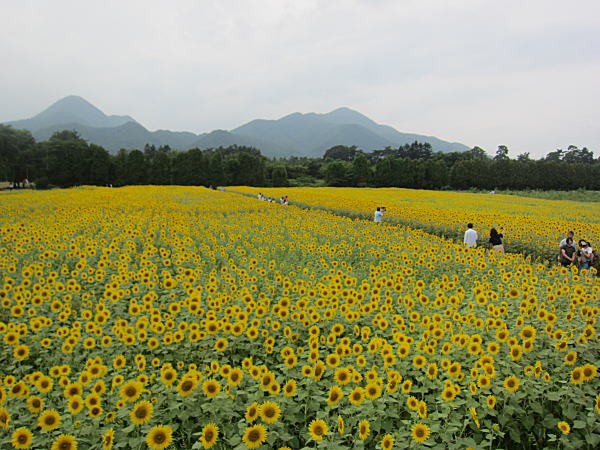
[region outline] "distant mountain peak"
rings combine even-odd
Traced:
[[[129,122],[137,122],[129,116],[125,116],[107,115],[91,103],[82,97],[77,95],[69,95],[60,99],[32,118],[13,122],[11,124],[18,128],[23,128],[33,131],[68,124],[76,123],[90,127],[102,128],[117,127]]]

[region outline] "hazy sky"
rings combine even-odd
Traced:
[[[498,145],[508,145],[512,157],[527,151],[537,158],[553,150],[573,144],[600,153],[600,1],[596,0],[338,0],[213,0],[133,1],[0,0],[3,19],[0,29],[0,122],[31,117],[62,97],[76,93],[109,114],[129,114],[147,128],[207,132],[217,128],[229,130],[256,118],[275,119],[293,112],[327,112],[345,105],[400,131],[420,133],[483,148],[493,155]]]

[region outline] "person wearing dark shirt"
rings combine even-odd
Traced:
[[[561,246],[560,251],[560,255],[561,257],[560,262],[562,266],[566,267],[570,265],[574,262],[576,255],[575,256],[576,250],[573,244],[573,240],[571,237],[567,237],[565,245]]]
[[[498,232],[495,228],[491,228],[490,233],[489,244],[492,246],[493,250],[499,253],[504,254],[505,252],[502,240],[503,236],[503,234],[499,233]]]

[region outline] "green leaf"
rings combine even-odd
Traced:
[[[521,436],[518,430],[514,428],[511,428],[509,432],[510,437],[513,441],[517,443],[521,443]]]

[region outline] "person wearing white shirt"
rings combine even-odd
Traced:
[[[374,215],[374,222],[376,223],[380,223],[381,221],[383,216],[383,212],[382,212],[380,207],[377,207],[375,212]]]
[[[467,226],[468,229],[465,231],[464,238],[464,244],[468,247],[476,247],[477,245],[478,236],[477,232],[473,229],[473,224],[469,223]]]

